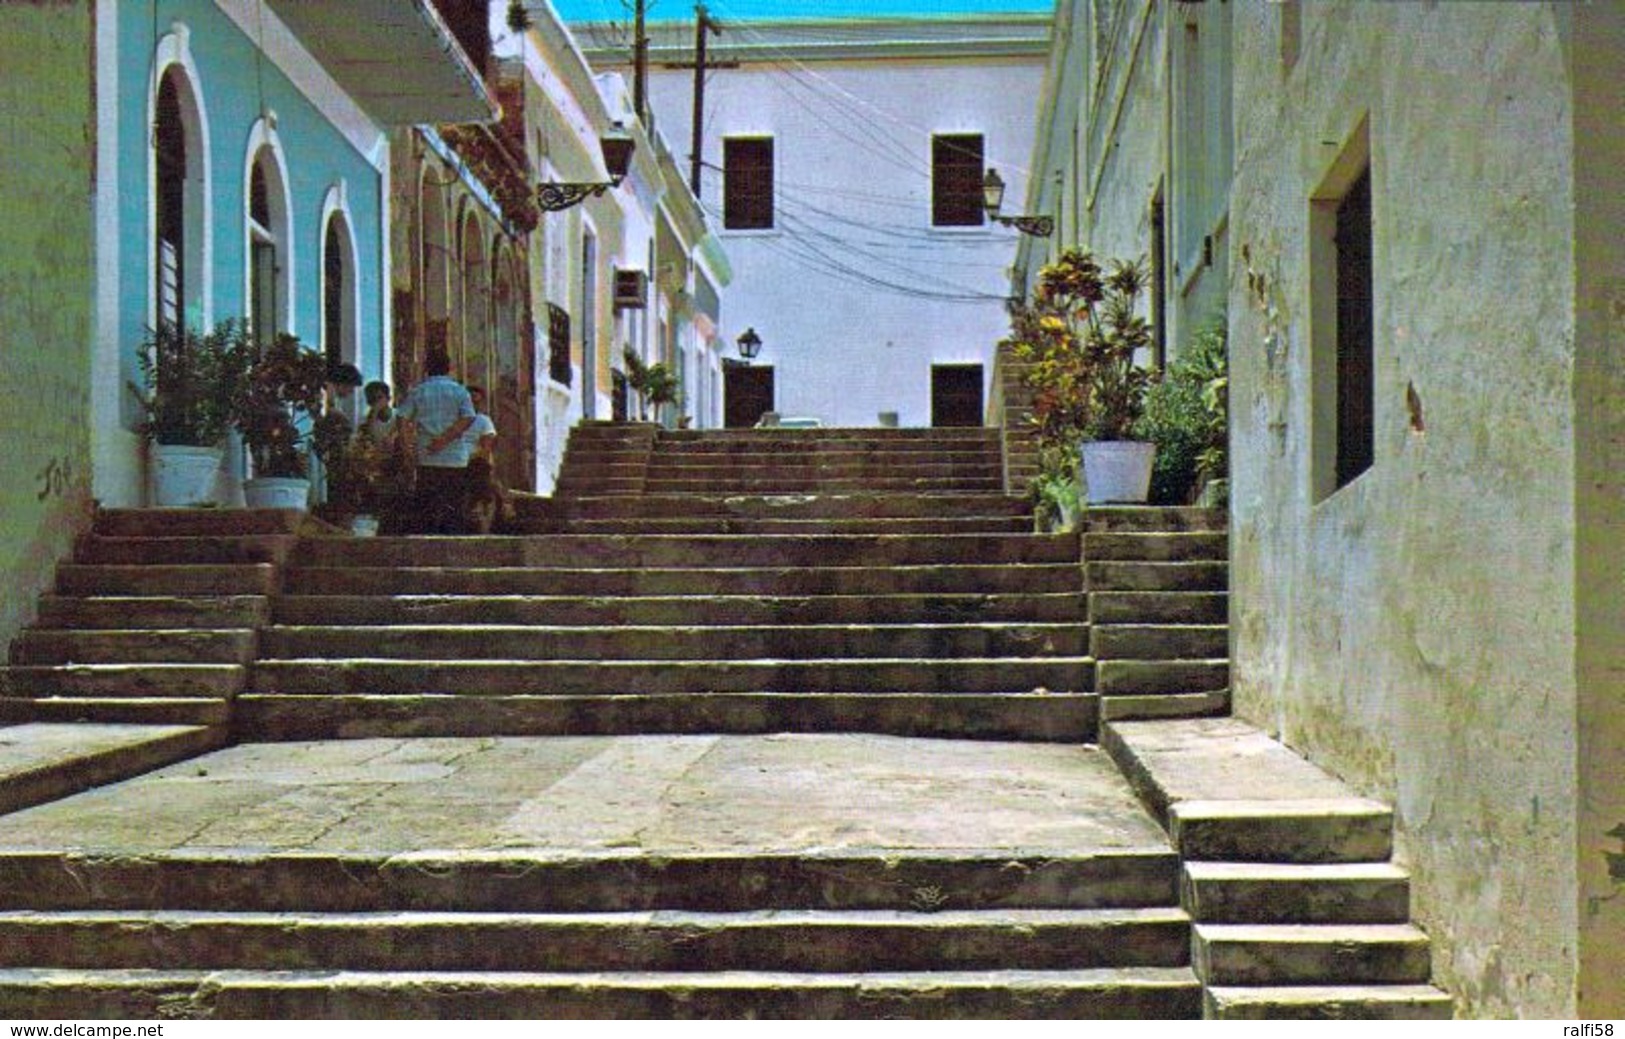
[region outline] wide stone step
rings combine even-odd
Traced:
[[[973,561],[979,564],[1076,563],[1076,541],[1063,535],[950,535],[928,538],[887,535],[785,535],[750,537],[731,535],[580,535],[515,537],[378,537],[362,539],[313,539],[301,543],[295,558],[300,567],[514,567],[651,568],[859,566],[890,567]]]
[[[949,478],[966,475],[979,480],[998,475],[1001,465],[998,460],[982,458],[947,460],[935,455],[888,457],[877,455],[831,455],[814,459],[768,455],[720,455],[698,459],[673,459],[656,455],[648,463],[648,476],[662,480],[738,480],[744,478],[771,480],[785,476],[799,480],[816,480],[820,478],[862,478],[866,476],[907,476],[911,478]],[[633,473],[612,473],[621,476]]]
[[[1170,806],[1171,835],[1185,859],[1253,862],[1308,863],[1386,862],[1392,853],[1392,812],[1386,805],[1360,798],[1347,797],[1321,800],[1266,800],[1182,801]]]
[[[629,695],[544,695],[498,696],[329,694],[292,696],[243,694],[234,703],[233,728],[245,738],[276,741],[375,737],[546,736],[690,734],[866,733],[905,737],[1087,744],[1098,732],[1098,699],[1093,693],[818,693],[692,693]]]
[[[842,535],[865,534],[896,535],[1018,534],[1032,532],[1032,520],[1025,516],[964,516],[936,518],[813,519],[757,519],[718,517],[694,517],[663,519],[528,519],[522,523],[522,534],[687,534],[772,536],[777,535]]]
[[[1115,721],[1103,729],[1102,745],[1151,811],[1172,835],[1189,860],[1301,863],[1386,862],[1392,851],[1392,812],[1384,805],[1357,796],[1345,784],[1248,724],[1232,717],[1191,720],[1149,722]]]
[[[256,692],[289,694],[378,693],[442,693],[468,696],[539,694],[597,694],[624,695],[697,692],[909,692],[960,693],[1025,692],[1043,689],[1067,692],[1091,692],[1094,661],[1086,658],[992,659],[863,659],[744,660],[732,661],[575,659],[526,662],[507,660],[434,660],[330,659],[262,660],[255,666],[252,687]]]
[[[1217,717],[1229,714],[1231,697],[1228,688],[1201,692],[1134,694],[1117,694],[1101,700],[1101,716],[1103,721],[1168,720]]]
[[[1092,626],[1090,634],[1091,654],[1101,659],[1168,660],[1222,659],[1228,655],[1228,626],[1221,624],[1191,625],[1097,625]]]
[[[81,564],[141,565],[276,563],[283,559],[298,539],[291,535],[211,536],[113,536],[94,534],[80,541],[74,561]]]
[[[790,447],[794,445],[845,441],[869,444],[917,443],[923,445],[936,445],[972,443],[997,444],[999,430],[987,427],[841,427],[796,428],[770,427],[768,428],[689,430],[661,430],[658,436],[659,447],[663,450],[691,445],[708,445],[752,442]]]
[[[268,595],[275,591],[276,568],[270,564],[196,565],[93,565],[68,563],[57,566],[57,589],[58,594],[74,596],[219,596]]]
[[[1031,505],[1024,498],[980,492],[964,494],[880,494],[872,493],[767,495],[711,494],[671,494],[631,497],[543,498],[516,494],[513,500],[521,518],[530,515],[576,519],[610,518],[614,519],[671,518],[694,516],[784,519],[909,518],[933,518],[957,516],[1031,516]]]
[[[140,509],[105,509],[96,513],[93,527],[97,534],[118,537],[237,537],[261,535],[282,535],[296,533],[307,516],[302,510],[265,509],[175,508],[144,508]]]
[[[260,656],[265,659],[309,658],[474,659],[522,661],[577,660],[718,661],[904,657],[937,660],[960,657],[1017,658],[1077,657],[1084,655],[1084,631],[1079,625],[1003,624],[916,625],[634,626],[576,627],[460,624],[448,626],[416,625],[382,626],[280,626],[267,629],[260,635]]]
[[[1316,986],[1208,987],[1204,994],[1204,1017],[1221,1020],[1319,1019],[1328,1020],[1450,1020],[1453,1015],[1452,1002],[1448,994],[1430,985],[1332,985]]]
[[[24,631],[11,645],[11,662],[22,665],[93,663],[246,663],[254,659],[257,643],[255,630],[244,628],[209,630],[196,628],[112,630],[35,628]]]
[[[34,699],[53,697],[127,698],[178,697],[229,698],[243,687],[248,668],[239,664],[197,663],[109,663],[105,664],[16,665],[0,669],[0,696]]]
[[[274,600],[275,623],[289,625],[495,624],[500,625],[696,625],[875,624],[1005,622],[1081,624],[1082,596],[1072,593],[991,595],[720,596],[714,595],[647,597],[475,596],[398,595],[386,596],[288,595]]]
[[[1183,531],[1179,532],[1134,532],[1088,533],[1083,534],[1084,557],[1091,561],[1135,561],[1168,562],[1221,561],[1228,560],[1228,536],[1225,532]]]
[[[254,628],[269,622],[270,598],[261,595],[185,597],[181,596],[68,596],[48,594],[40,597],[37,624],[40,628],[140,629],[223,628]]]
[[[1223,562],[1086,562],[1084,568],[1087,586],[1091,592],[1134,591],[1170,592],[1225,591],[1228,586],[1228,564]]]
[[[1182,903],[1199,922],[1254,924],[1403,923],[1409,921],[1409,879],[1406,871],[1389,863],[1309,864],[1186,862],[1184,870]]]
[[[977,491],[990,492],[1002,489],[1002,478],[995,476],[936,477],[892,476],[858,477],[802,477],[766,475],[755,477],[744,475],[729,477],[721,476],[705,478],[659,477],[651,475],[641,485],[649,494],[701,494],[734,493],[777,494],[912,491],[930,492]]]
[[[899,444],[847,445],[838,442],[827,446],[763,448],[759,445],[744,443],[712,445],[699,444],[663,445],[649,456],[650,465],[660,466],[717,465],[732,463],[760,466],[790,465],[897,464],[999,465],[1001,460],[998,451],[979,444],[956,444],[923,446],[904,442]],[[595,460],[598,456],[583,451],[582,457]]]
[[[1220,591],[1184,592],[1179,591],[1127,592],[1093,591],[1087,596],[1090,622],[1095,625],[1136,624],[1226,624],[1228,615],[1228,594]]]
[[[28,911],[178,909],[242,912],[370,912],[393,911],[494,912],[736,911],[809,909],[910,911],[1159,908],[1175,903],[1177,859],[1169,852],[1136,848],[1072,853],[1056,848],[979,850],[773,851],[745,847],[732,851],[651,854],[642,848],[605,846],[578,851],[538,849],[445,851],[347,852],[188,849],[178,857],[0,849],[0,909]]]
[[[1120,506],[1087,507],[1083,517],[1085,531],[1089,533],[1130,532],[1163,533],[1181,531],[1197,531],[1216,532],[1225,531],[1228,526],[1227,510],[1196,507]]]
[[[758,595],[766,596],[1075,593],[1078,588],[1078,567],[1065,564],[866,567],[814,567],[702,569],[640,569],[377,567],[300,567],[286,570],[285,589],[291,594],[391,595],[544,595],[589,596]]]
[[[101,697],[80,696],[32,699],[0,698],[0,724],[56,723],[179,726],[203,726],[222,731],[231,717],[231,702],[224,698],[180,697]]]
[[[1209,692],[1227,688],[1229,684],[1229,666],[1227,660],[1136,660],[1102,659],[1098,665],[1098,690],[1104,695],[1156,695]]]
[[[61,723],[36,722],[0,728],[0,814],[64,797],[88,788],[126,778],[220,747],[226,740],[224,729],[198,726]]]
[[[629,913],[235,913],[183,911],[115,912],[0,912],[0,968],[573,972],[606,971],[756,971],[847,972],[953,970],[1045,970],[1188,965],[1190,921],[1178,908],[1094,910],[877,911],[765,910],[730,913],[664,911]]]
[[[595,1019],[817,1018],[1184,1019],[1200,1014],[1200,988],[1187,968],[1128,968],[1074,971],[923,972],[910,974],[807,974],[731,972],[607,974],[402,973],[102,972],[0,971],[0,1001],[20,1018],[150,1018],[178,1014],[215,1019],[442,1019],[446,1018]]]
[[[1192,960],[1198,975],[1209,985],[1409,984],[1427,982],[1431,968],[1428,938],[1422,931],[1408,924],[1268,925],[1198,924],[1193,927]]]

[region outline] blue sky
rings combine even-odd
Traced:
[[[717,18],[793,17],[798,18],[834,17],[839,18],[908,15],[942,15],[1012,13],[1050,13],[1054,6],[1053,0],[708,0],[707,6]],[[565,21],[588,20],[631,20],[632,0],[553,0],[553,5]],[[648,19],[689,21],[693,18],[694,0],[648,0]]]

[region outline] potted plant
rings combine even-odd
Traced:
[[[649,418],[651,409],[658,422],[661,406],[678,404],[680,398],[680,386],[675,372],[664,363],[646,364],[635,351],[628,349],[624,352],[627,384],[639,395],[639,418]]]
[[[1142,263],[1116,260],[1105,271],[1090,253],[1071,248],[1041,270],[1032,305],[1017,307],[1011,340],[1017,358],[1029,365],[1022,379],[1033,395],[1032,410],[1040,445],[1051,448],[1047,455],[1052,461],[1069,459],[1074,450],[1080,456],[1087,504],[1146,501],[1155,445],[1134,438],[1154,376],[1135,362],[1137,352],[1150,344],[1150,328],[1138,310],[1147,275]]]
[[[376,534],[384,501],[388,447],[367,436],[354,434],[347,416],[330,410],[315,421],[312,436],[312,450],[322,462],[326,472],[330,518],[364,536]]]
[[[240,391],[251,345],[242,322],[227,320],[205,335],[183,325],[165,322],[146,333],[138,357],[141,382],[131,384],[145,411],[138,430],[150,445],[156,505],[183,506],[214,503],[213,490],[222,455],[221,441],[231,426],[235,400]]]
[[[249,366],[236,406],[236,422],[251,455],[254,478],[244,483],[244,495],[250,507],[304,508],[308,505],[309,487],[306,448],[313,419],[320,414],[327,369],[324,355],[304,349],[297,337],[283,333],[261,347],[258,355]]]
[[[1138,427],[1141,436],[1158,444],[1152,477],[1151,500],[1160,504],[1185,505],[1197,500],[1224,499],[1223,485],[1227,472],[1227,447],[1228,443],[1226,327],[1222,316],[1199,330],[1148,392],[1144,415]]]

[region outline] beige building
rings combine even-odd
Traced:
[[[1158,272],[1159,323],[1172,352],[1206,316],[1227,305],[1231,352],[1233,709],[1396,810],[1400,855],[1414,875],[1414,915],[1435,943],[1435,979],[1454,994],[1461,1016],[1597,1017],[1625,1015],[1625,590],[1625,196],[1625,8],[1610,4],[1169,3],[1152,0],[1062,0],[1029,209],[1054,215],[1061,229],[1049,249],[1080,241],[1105,255],[1150,255]],[[1031,273],[1046,259],[1045,243],[1027,242],[1021,266]]]

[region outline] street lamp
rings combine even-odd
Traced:
[[[1048,216],[1024,216],[1006,217],[1000,215],[1005,188],[1005,183],[994,168],[989,168],[983,183],[984,207],[989,218],[1002,226],[1013,227],[1022,233],[1037,237],[1049,237],[1053,232],[1053,219]]]
[[[611,179],[605,182],[572,182],[539,184],[536,189],[538,205],[545,211],[556,212],[568,209],[591,197],[600,196],[610,189],[619,186],[629,172],[636,140],[617,123],[610,131],[603,135],[600,142],[606,171]]]
[[[743,333],[738,336],[736,342],[740,356],[747,363],[758,356],[762,346],[762,340],[752,327],[748,327]]]

